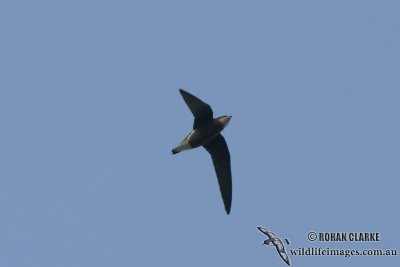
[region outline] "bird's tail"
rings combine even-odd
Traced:
[[[172,150],[172,154],[176,154],[180,152],[182,152],[176,148],[175,148],[173,149]]]
[[[183,151],[190,149],[191,149],[189,142],[186,139],[184,140],[177,146],[173,149],[172,150],[172,154],[176,154]]]

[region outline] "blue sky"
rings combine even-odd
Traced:
[[[0,266],[285,266],[273,248],[261,246],[264,237],[256,228],[259,224],[292,241],[288,248],[308,247],[400,249],[398,202],[400,147],[399,105],[400,93],[400,4],[395,1],[147,1],[1,1],[0,6],[0,213]],[[183,88],[212,105],[215,115],[234,115],[224,134],[232,156],[233,198],[231,214],[226,216],[209,154],[202,148],[172,156],[170,152],[191,130],[193,117],[177,90]],[[392,266],[399,263],[399,257],[290,257],[293,266]],[[381,242],[335,243],[309,242],[306,235],[310,232],[381,232]]]

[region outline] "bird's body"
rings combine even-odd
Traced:
[[[204,126],[192,130],[186,138],[176,147],[172,151],[173,155],[183,151],[199,147],[205,144],[209,141],[217,136],[226,126],[229,122],[231,116],[224,116],[217,118],[212,121]]]
[[[288,255],[286,254],[284,246],[281,240],[273,233],[262,227],[257,227],[260,231],[269,237],[269,239],[265,240],[264,240],[263,244],[276,246],[275,247],[276,249],[281,258],[290,266],[290,261]],[[289,242],[286,238],[285,241],[288,245],[289,243]]]
[[[180,93],[194,116],[193,130],[189,134],[181,143],[172,150],[173,155],[183,151],[203,146],[211,155],[218,181],[226,212],[229,214],[230,212],[232,196],[232,184],[230,160],[230,154],[225,139],[220,133],[227,125],[232,117],[230,116],[223,116],[213,119],[213,112],[210,106],[191,94],[181,89],[180,88]]]

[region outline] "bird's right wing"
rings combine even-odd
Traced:
[[[195,129],[205,125],[213,120],[213,112],[210,106],[211,105],[209,105],[198,98],[189,93],[182,89],[179,90],[185,102],[191,111],[194,117],[195,117],[194,122],[193,129]]]

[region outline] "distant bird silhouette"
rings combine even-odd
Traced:
[[[268,245],[273,245],[275,246],[278,253],[283,260],[290,266],[290,263],[288,255],[286,254],[284,246],[281,240],[273,233],[262,227],[257,227],[260,231],[269,237],[270,238],[266,240],[262,243]],[[285,239],[285,241],[288,245],[289,244],[289,240],[287,239]]]
[[[232,180],[230,158],[230,154],[225,139],[220,133],[228,124],[232,116],[222,116],[214,119],[211,107],[198,98],[187,92],[180,88],[180,92],[184,100],[194,116],[193,130],[189,134],[181,143],[172,150],[173,155],[182,151],[191,149],[202,146],[208,151],[212,158],[226,212],[230,213],[232,197]]]

